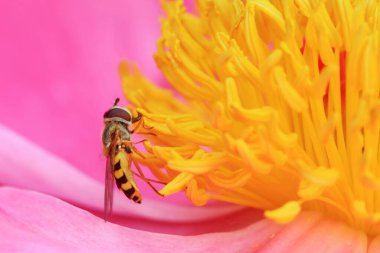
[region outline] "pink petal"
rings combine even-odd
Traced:
[[[367,248],[367,236],[363,233],[347,226],[346,224],[324,218],[318,214],[312,213],[303,213],[293,222],[287,225],[280,231],[273,235],[273,238],[265,244],[257,247],[255,252],[263,252],[267,253],[276,252],[284,252],[301,253],[308,252],[355,253],[366,252]]]
[[[338,222],[330,221],[311,213],[305,213],[298,217],[295,222],[287,225],[279,225],[267,220],[263,220],[242,229],[231,232],[205,234],[193,236],[180,236],[140,231],[108,223],[91,214],[52,197],[43,194],[6,187],[1,187],[0,192],[0,231],[2,235],[0,239],[0,248],[6,252],[77,252],[85,250],[89,252],[366,252],[367,243],[365,235]]]
[[[102,179],[103,173],[100,146],[100,135],[102,127],[102,116],[105,110],[109,108],[117,96],[122,97],[121,84],[117,71],[119,62],[124,58],[137,63],[148,76],[155,80],[162,80],[161,75],[154,63],[152,55],[156,47],[156,41],[159,36],[159,18],[161,11],[158,1],[131,1],[119,0],[109,1],[42,0],[40,1],[1,1],[0,30],[1,37],[0,44],[0,109],[0,122],[10,127],[50,151],[56,154],[95,178]]]
[[[97,181],[87,176],[59,158],[49,153],[4,127],[0,125],[0,137],[2,141],[2,145],[0,145],[0,183],[40,191],[62,198],[78,205],[95,211],[98,215],[102,216],[103,204],[103,195],[104,187],[103,183]],[[229,230],[235,227],[240,227],[248,224],[252,221],[260,218],[261,214],[249,209],[231,205],[212,206],[200,208],[171,204],[164,201],[156,201],[148,199],[144,199],[143,204],[139,205],[134,204],[128,200],[118,191],[116,191],[114,203],[114,221],[120,223],[125,223],[130,226],[139,227],[143,227],[143,222],[135,223],[130,219],[130,215],[146,219],[154,219],[157,225],[161,222],[194,222],[200,223],[195,228],[189,227],[182,229],[178,229],[178,233],[198,233],[206,231],[214,231],[218,229]],[[206,226],[202,226],[204,220],[209,220],[212,225]],[[174,225],[168,228],[162,227],[162,231],[166,229],[173,231]],[[220,222],[226,219],[227,222]],[[129,218],[125,218],[126,214]]]
[[[0,234],[0,248],[5,252],[76,252],[85,250],[87,252],[237,252],[245,252],[256,237],[262,240],[279,229],[278,225],[275,225],[268,221],[262,221],[248,228],[229,233],[216,233],[193,236],[179,236],[154,233],[136,230],[104,222],[103,220],[91,214],[52,197],[43,194],[6,187],[1,187],[0,192]]]
[[[191,13],[196,13],[196,5],[195,1],[191,0],[184,0],[184,4],[187,10]]]

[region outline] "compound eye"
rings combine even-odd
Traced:
[[[118,118],[125,120],[126,122],[130,122],[132,121],[132,117],[130,112],[126,109],[121,107],[114,107],[109,110],[105,112],[104,117],[105,119]]]

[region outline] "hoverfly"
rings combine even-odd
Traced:
[[[103,152],[107,158],[105,180],[104,205],[104,218],[106,221],[112,212],[114,179],[115,179],[117,187],[130,199],[136,203],[140,204],[142,200],[141,194],[135,182],[133,175],[136,175],[140,177],[157,193],[161,195],[150,182],[163,183],[145,177],[141,169],[136,162],[133,161],[132,152],[136,152],[138,155],[143,156],[133,145],[131,141],[131,136],[136,128],[141,124],[142,114],[138,112],[137,117],[134,117],[128,109],[118,106],[119,98],[117,98],[112,108],[108,110],[104,113],[104,129],[102,134]],[[131,169],[131,165],[132,161],[140,174],[134,173]],[[130,130],[131,125],[137,122],[135,129]],[[145,133],[148,134],[155,134],[151,133]]]

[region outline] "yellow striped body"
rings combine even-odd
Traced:
[[[133,174],[130,168],[130,163],[128,154],[125,149],[120,149],[115,155],[112,160],[113,171],[113,175],[116,181],[117,187],[130,199],[137,203],[141,203],[142,197],[138,188],[134,180]]]

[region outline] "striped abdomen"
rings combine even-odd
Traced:
[[[129,162],[128,157],[125,150],[120,150],[115,156],[113,160],[113,171],[117,186],[127,197],[137,203],[141,203],[142,197],[135,183],[132,172],[129,166]]]

